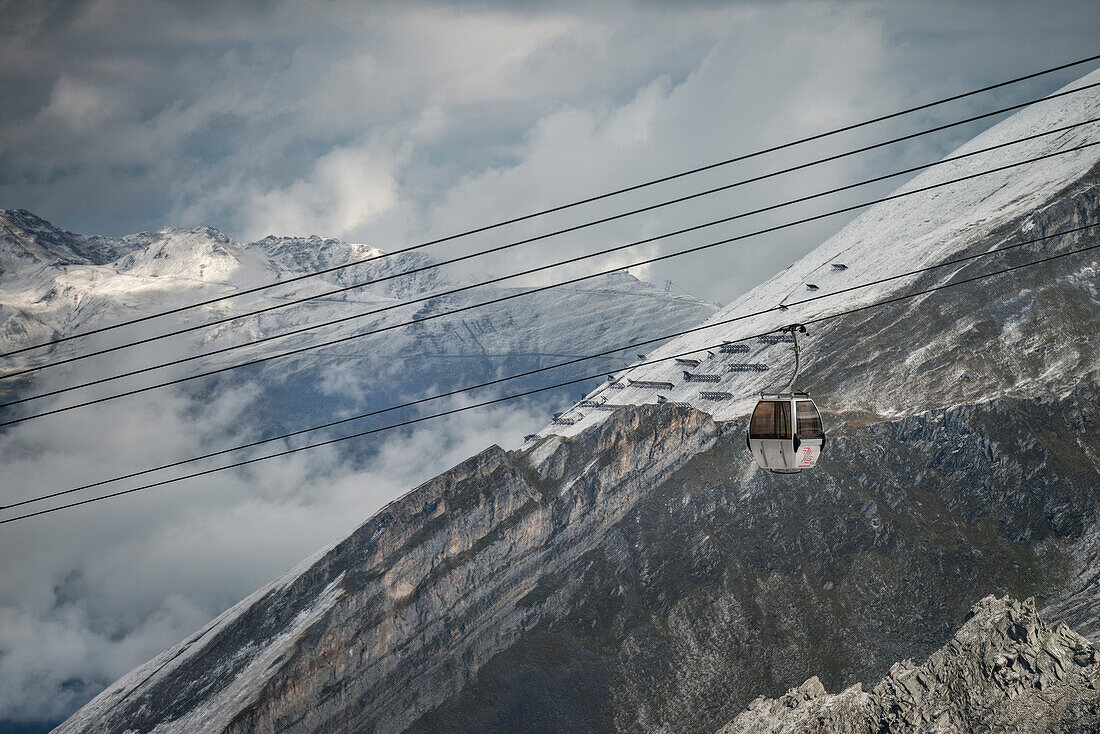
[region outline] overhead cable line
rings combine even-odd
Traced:
[[[666,334],[588,355],[418,399],[267,438],[107,479],[0,506],[0,510],[7,510],[149,474],[295,437],[403,409],[546,372],[568,366],[663,342],[671,339],[781,310],[776,306],[688,329]],[[787,309],[894,281],[1000,254],[1022,247],[1098,227],[1100,222],[1094,222],[986,251],[949,260],[810,297],[783,305]],[[703,350],[697,349],[676,356],[680,357]]]
[[[776,145],[585,198],[441,237],[417,244],[263,285],[250,288],[110,325],[73,334],[0,354],[0,357],[6,357],[125,327],[293,283],[431,246],[577,207],[776,152],[949,103],[1095,61],[1100,60],[1100,54],[1084,58],[968,91]]]
[[[1034,105],[1098,87],[1100,82],[1090,84],[1002,108],[811,161],[634,209],[448,259],[305,296],[294,298],[264,307],[231,315],[124,343],[16,370],[0,375],[0,380],[15,378],[46,369],[112,353],[189,333],[335,296],[376,284],[402,278],[581,230],[591,227],[682,203],[835,161]],[[645,240],[642,243],[673,236],[680,233],[676,232]]]
[[[586,376],[424,416],[316,443],[277,452],[140,486],[0,520],[0,524],[6,524],[93,503],[232,469],[247,466],[263,461],[335,444],[483,407],[508,401],[602,377],[603,372]],[[813,325],[953,287],[1000,275],[1100,248],[1100,243],[980,275],[920,290],[801,322],[804,325]],[[716,344],[700,347],[678,354],[641,362],[631,367],[635,368],[660,363],[697,353],[702,350],[719,348],[724,344],[748,341],[778,331],[773,329],[766,332]]]
[[[622,271],[635,267],[701,251],[908,196],[1100,145],[1100,140],[925,186],[725,239],[540,287],[386,326],[190,375],[1,422],[0,427],[12,425],[162,388],[275,360],[436,319]],[[1056,131],[1047,131],[1029,137],[853,184],[689,228],[686,232],[812,199],[982,153]],[[151,366],[3,403],[1,409],[187,362],[200,357],[209,357],[238,347],[232,346],[199,355],[193,355],[160,365]],[[420,299],[428,300],[471,288],[525,275],[639,244],[631,243],[603,251],[558,262]],[[249,345],[292,335],[313,327],[298,330],[257,340]],[[328,325],[370,314],[358,314],[331,321]],[[1095,122],[1091,120],[1071,126]]]
[[[288,331],[167,362],[116,375],[100,380],[25,398],[29,401],[188,362],[237,350],[393,310],[531,274],[696,231],[867,185],[949,163],[1098,122],[1100,118],[1092,118],[976,150],[828,190],[653,236],[519,272],[392,304],[376,309],[304,326]],[[144,343],[160,338],[153,337],[141,342],[136,342],[9,373],[0,377],[4,379],[20,376],[47,368],[113,352],[128,346]],[[177,334],[206,326],[200,325],[173,333]],[[446,264],[469,258],[465,256],[441,263]],[[254,315],[282,305],[239,316]],[[417,272],[432,268],[437,264],[407,272]],[[0,404],[0,408],[7,407],[16,403]],[[234,320],[239,317],[231,317],[218,322]],[[635,267],[648,262],[623,267]],[[333,291],[323,295],[331,295],[340,291]]]

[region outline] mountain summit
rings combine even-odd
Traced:
[[[120,252],[113,244],[100,238],[86,237],[61,230],[31,212],[22,209],[0,210],[0,280],[6,273],[48,266],[84,264],[104,264],[118,257]]]

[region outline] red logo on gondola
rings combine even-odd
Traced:
[[[806,467],[810,466],[812,463],[813,453],[813,449],[810,447],[805,447],[803,450],[803,455],[802,459],[801,466]]]

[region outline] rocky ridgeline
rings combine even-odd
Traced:
[[[910,659],[892,666],[886,678],[868,692],[858,683],[838,694],[828,694],[816,676],[777,699],[758,698],[732,722],[720,730],[720,734],[779,734],[783,732],[813,732],[823,734],[870,734],[876,732],[1100,732],[1100,653],[1094,645],[1061,622],[1052,629],[1039,618],[1033,598],[1023,602],[989,596],[973,607],[970,618],[946,645],[932,654],[924,664],[915,667]]]

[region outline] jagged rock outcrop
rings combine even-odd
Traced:
[[[858,683],[839,693],[828,695],[816,676],[777,699],[758,698],[718,734],[872,734],[890,732],[949,732],[996,731],[1070,733],[1100,731],[1100,651],[1090,642],[1061,622],[1051,629],[1039,618],[1033,598],[1023,602],[988,596],[971,609],[970,618],[945,646],[935,652],[920,667],[907,660],[891,667],[886,678],[868,692]]]

